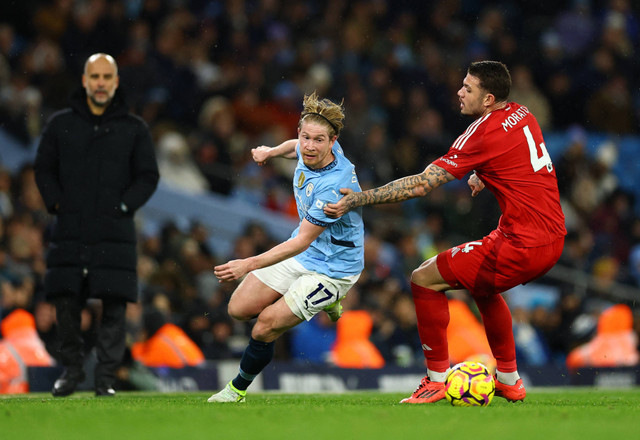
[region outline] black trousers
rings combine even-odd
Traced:
[[[112,386],[115,381],[115,373],[123,358],[126,346],[125,336],[126,308],[126,301],[119,299],[103,299],[101,318],[97,324],[95,345],[97,357],[97,363],[95,369],[95,386]],[[72,374],[82,375],[85,344],[82,336],[81,323],[81,314],[87,303],[86,289],[79,295],[69,293],[54,299],[56,310],[61,364]]]

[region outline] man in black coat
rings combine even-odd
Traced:
[[[122,359],[125,349],[125,321],[126,301],[137,301],[137,261],[134,213],[151,197],[157,185],[159,174],[152,141],[146,124],[141,118],[130,114],[117,90],[119,81],[116,62],[110,55],[97,53],[87,59],[82,80],[83,87],[71,96],[71,107],[58,112],[51,117],[43,131],[35,162],[36,182],[48,211],[55,216],[47,258],[47,269],[44,282],[47,296],[55,304],[60,342],[60,358],[65,370],[52,389],[53,396],[70,395],[85,378],[83,367],[83,341],[81,335],[81,313],[89,297],[102,299],[102,315],[96,339],[97,364],[95,371],[95,391],[98,396],[113,396],[116,370]]]

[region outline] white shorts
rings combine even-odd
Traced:
[[[293,313],[300,318],[309,321],[318,313],[346,295],[349,289],[356,283],[360,276],[360,274],[338,279],[329,277],[306,269],[293,257],[274,265],[256,270],[252,272],[261,282],[283,295],[287,304]]]

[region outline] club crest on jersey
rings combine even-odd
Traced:
[[[306,179],[306,177],[302,171],[299,176],[297,186],[298,188],[302,188],[303,185]]]
[[[311,194],[314,188],[314,187],[313,183],[309,183],[306,188],[305,191],[306,196],[309,197]]]

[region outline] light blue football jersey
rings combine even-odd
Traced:
[[[293,180],[293,188],[300,222],[304,219],[314,224],[326,227],[317,239],[312,242],[308,249],[294,257],[300,263],[307,269],[334,278],[340,278],[360,274],[364,267],[364,229],[361,207],[350,211],[338,219],[327,217],[322,210],[327,203],[334,203],[344,196],[340,192],[340,188],[349,188],[356,192],[361,192],[354,165],[344,155],[341,145],[336,141],[332,149],[335,159],[332,163],[320,169],[310,169],[304,164],[297,144],[296,149],[298,161]],[[292,234],[292,238],[298,234],[299,227]]]

